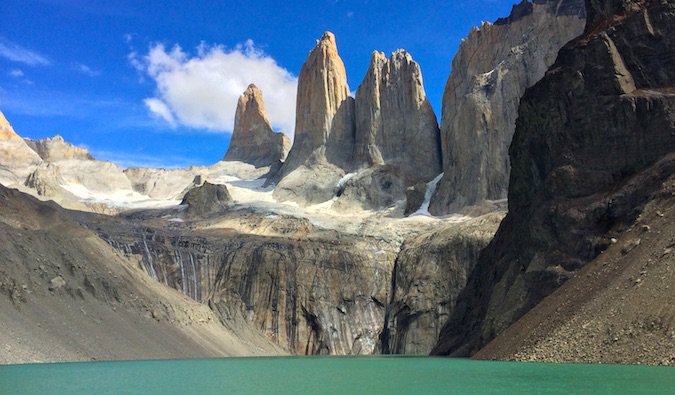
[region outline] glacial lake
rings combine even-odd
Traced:
[[[443,358],[391,357],[333,357],[329,358],[309,357],[280,357],[275,358],[239,358],[196,360],[65,363],[14,365],[0,366],[0,394],[214,394],[237,393],[268,394],[356,394],[365,393],[390,394],[675,394],[675,367],[491,362]]]

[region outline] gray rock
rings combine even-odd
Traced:
[[[369,68],[362,82],[356,92],[356,135],[354,151],[355,161],[365,166],[392,164],[397,166],[402,176],[414,183],[418,181],[428,182],[441,172],[440,138],[438,124],[435,114],[425,94],[420,67],[404,49],[398,49],[388,60],[382,52],[373,52]]]
[[[216,212],[228,206],[233,200],[226,186],[221,184],[212,184],[208,182],[204,182],[201,186],[196,187],[186,193],[181,203],[188,206],[187,213],[190,216],[202,216]]]
[[[262,91],[253,84],[250,84],[244,93],[240,96],[236,111],[233,133],[228,150],[224,158],[227,161],[240,161],[252,164],[257,167],[269,166],[285,159],[291,144],[290,140],[282,133],[274,132],[265,112]]]
[[[444,328],[435,353],[471,355],[516,321],[612,244],[613,231],[631,226],[643,208],[675,170],[675,37],[675,4],[671,1],[643,1],[600,0],[586,3],[592,6],[585,34],[562,48],[555,63],[540,82],[528,90],[521,101],[516,130],[510,150],[512,167],[509,188],[508,213],[494,239],[484,251],[450,319]],[[620,243],[634,245],[626,235]]]
[[[66,285],[66,281],[59,275],[50,280],[48,290],[53,291],[58,290],[62,288]]]
[[[562,46],[583,32],[584,24],[584,0],[539,0],[533,4],[526,1],[514,8],[511,16],[498,20],[495,24],[485,23],[472,31],[462,43],[452,63],[452,73],[447,82],[443,97],[441,127],[444,178],[439,183],[430,205],[430,212],[439,215],[455,212],[464,206],[477,204],[484,200],[497,200],[505,198],[509,179],[509,166],[508,150],[515,128],[519,102],[526,89],[541,79]]]
[[[416,185],[406,188],[406,205],[404,213],[407,216],[419,210],[422,205],[424,201],[427,188],[427,183],[422,182],[418,182]]]
[[[338,54],[334,34],[326,32],[310,53],[300,72],[299,78],[296,111],[296,126],[294,142],[286,160],[277,174],[269,179],[269,183],[278,183],[274,193],[278,199],[285,200],[295,195],[305,202],[320,202],[332,198],[332,188],[328,191],[324,190],[326,184],[321,178],[321,174],[314,170],[317,166],[330,167],[337,176],[329,184],[339,179],[344,173],[343,169],[350,167],[354,140],[354,100],[350,96],[344,65]],[[306,184],[298,184],[298,177],[287,177],[297,169],[302,167],[301,171],[307,180]],[[312,178],[308,173],[316,172],[317,176]]]

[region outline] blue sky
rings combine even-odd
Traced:
[[[20,135],[31,138],[42,138],[60,134],[68,141],[88,148],[97,158],[116,161],[124,166],[163,166],[170,167],[213,163],[222,158],[228,146],[236,100],[248,83],[255,82],[263,89],[268,113],[275,128],[292,133],[294,99],[296,78],[308,52],[325,30],[335,32],[339,52],[346,66],[350,89],[355,92],[364,75],[373,49],[389,53],[398,48],[406,48],[421,66],[426,90],[439,119],[442,92],[450,70],[450,64],[460,42],[473,26],[509,14],[513,0],[486,0],[434,2],[388,1],[221,1],[187,2],[183,1],[1,0],[0,5],[0,108]]]

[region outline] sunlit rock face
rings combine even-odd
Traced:
[[[35,140],[25,139],[26,142],[43,160],[53,162],[64,160],[76,159],[83,160],[94,160],[93,156],[84,148],[78,147],[67,142],[59,135],[47,139]]]
[[[302,204],[308,204],[322,202],[330,199],[334,195],[336,182],[345,174],[344,170],[352,166],[352,155],[354,140],[354,99],[350,97],[344,64],[338,54],[335,38],[332,33],[326,32],[311,51],[300,72],[296,108],[296,122],[294,142],[285,162],[271,182],[278,182],[275,191],[275,197],[281,200],[294,200]]]
[[[406,50],[398,49],[387,59],[384,54],[377,51],[372,54],[370,66],[356,93],[356,138],[354,152],[354,161],[367,165],[395,165],[400,171],[400,175],[405,181],[406,186],[413,185],[419,181],[428,182],[441,172],[440,136],[437,119],[425,94],[420,67]]]
[[[526,89],[541,79],[562,46],[583,32],[585,20],[585,8],[582,0],[539,0],[532,2],[524,1],[514,7],[511,16],[497,20],[494,24],[486,23],[474,29],[462,43],[452,63],[452,71],[445,88],[442,105],[441,132],[444,176],[440,183],[430,206],[430,212],[439,215],[457,211],[465,206],[477,204],[484,200],[497,200],[506,198],[510,169],[508,151],[513,135],[520,100]]]
[[[252,164],[257,167],[270,166],[284,160],[290,148],[291,142],[284,134],[274,132],[265,110],[262,91],[252,83],[239,98],[235,116],[234,129],[228,150],[223,160],[228,161],[239,161]]]
[[[7,186],[12,186],[21,185],[25,179],[42,161],[39,155],[29,147],[19,135],[14,130],[1,111],[0,113],[0,183]]]

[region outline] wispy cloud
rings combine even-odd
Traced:
[[[13,77],[18,78],[24,77],[24,74],[22,70],[20,69],[13,69],[9,71],[8,74],[9,75]]]
[[[172,125],[180,125],[197,128],[204,128],[216,131],[232,131],[238,98],[250,83],[255,83],[263,92],[267,113],[274,127],[289,135],[293,133],[295,118],[295,99],[298,79],[249,40],[233,49],[203,44],[197,47],[194,55],[187,54],[180,46],[176,45],[170,49],[161,44],[152,45],[147,55],[141,56],[134,52],[129,53],[130,64],[156,82],[156,96],[145,99],[145,104],[151,113]]]
[[[5,39],[0,38],[0,56],[14,62],[22,63],[31,66],[46,66],[51,64],[51,61],[45,56],[36,52],[20,46],[17,44]]]
[[[84,64],[80,63],[74,63],[73,65],[73,69],[81,73],[90,77],[93,77],[98,76],[101,74],[98,70],[94,70],[90,67]]]

